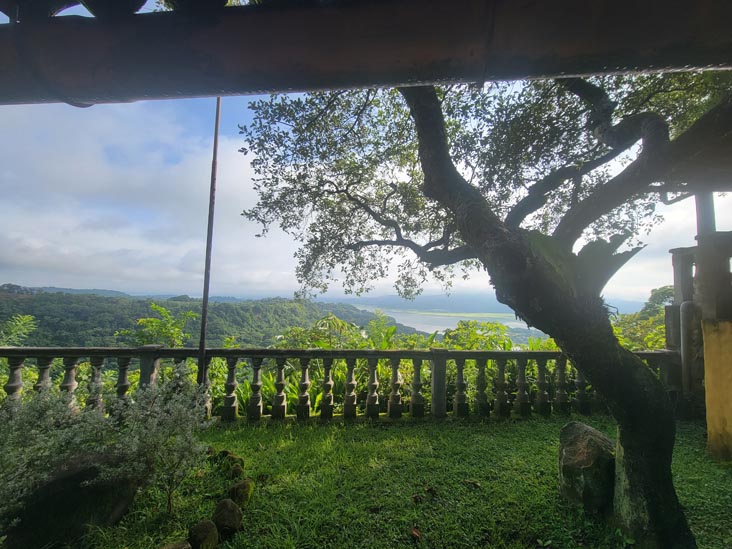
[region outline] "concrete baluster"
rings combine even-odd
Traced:
[[[526,378],[526,371],[528,362],[528,358],[524,357],[519,357],[517,360],[517,391],[516,400],[517,410],[520,415],[524,417],[529,416],[531,412],[531,408],[528,393],[528,386]]]
[[[560,413],[564,414],[568,413],[570,408],[567,390],[566,367],[567,363],[567,359],[565,355],[561,355],[555,362],[556,382],[556,388],[554,402],[554,409]]]
[[[253,371],[253,376],[251,386],[252,393],[251,394],[247,411],[247,418],[250,420],[257,420],[261,419],[263,410],[263,401],[261,391],[263,385],[261,375],[262,357],[255,357],[251,359]]]
[[[575,404],[577,412],[584,415],[591,415],[591,402],[586,390],[587,386],[586,378],[581,371],[577,370],[577,374],[575,380],[576,391],[575,398]]]
[[[457,369],[456,384],[456,390],[453,405],[453,411],[456,416],[461,417],[467,417],[469,414],[469,406],[466,393],[467,385],[465,381],[464,374],[465,358],[456,358],[455,360]]]
[[[351,419],[357,417],[357,403],[356,384],[354,372],[356,362],[356,358],[347,358],[346,361],[347,370],[344,403],[344,418]]]
[[[124,400],[128,398],[128,392],[131,384],[128,378],[128,371],[131,358],[129,357],[117,357],[118,377],[116,385],[116,390],[118,398]]]
[[[92,409],[102,412],[104,408],[102,393],[103,389],[102,378],[102,369],[104,362],[104,357],[100,357],[90,357],[91,376],[89,386],[89,395],[86,403],[86,407]]]
[[[510,405],[508,401],[508,396],[506,392],[506,387],[505,372],[507,361],[504,357],[496,359],[497,373],[494,383],[494,392],[495,396],[494,403],[494,414],[498,417],[508,417],[510,414]]]
[[[334,397],[332,393],[334,383],[332,377],[333,358],[323,358],[324,378],[322,384],[322,391],[320,418],[324,420],[332,419],[334,406]]]
[[[535,406],[536,406],[536,411],[541,415],[548,417],[551,412],[551,405],[549,399],[547,377],[547,358],[539,358],[537,361],[537,367],[538,371],[537,378],[537,389],[538,389]]]
[[[388,402],[388,417],[396,419],[401,418],[402,414],[402,401],[401,392],[402,380],[399,372],[399,368],[401,360],[399,357],[393,357],[389,359],[391,370],[390,389],[391,389]]]
[[[412,389],[410,403],[410,413],[412,417],[424,417],[425,411],[424,396],[420,393],[423,385],[421,378],[422,360],[418,358],[412,358],[413,370],[413,376]]]
[[[301,379],[299,385],[300,392],[298,397],[297,414],[297,419],[308,419],[310,416],[310,409],[311,405],[309,391],[311,384],[309,376],[309,371],[310,359],[303,358],[300,359],[301,369]]]
[[[239,357],[226,357],[227,367],[227,378],[225,384],[225,394],[221,411],[221,419],[224,421],[235,421],[238,417],[238,399],[236,393],[238,385],[236,377],[236,371],[239,360]]]
[[[283,419],[286,417],[287,409],[287,397],[284,391],[286,385],[284,373],[286,358],[282,357],[276,357],[276,367],[277,371],[275,383],[276,392],[272,407],[272,418],[277,419]]]
[[[7,395],[7,402],[9,403],[16,402],[20,400],[23,385],[22,378],[22,371],[25,361],[24,357],[8,357],[9,375],[8,380],[4,387],[4,389]]]
[[[367,400],[366,405],[366,416],[372,419],[378,419],[380,407],[379,406],[379,396],[377,391],[379,386],[377,370],[378,363],[378,359],[373,357],[369,357],[368,360],[369,375]]]
[[[476,410],[479,415],[484,416],[488,416],[490,413],[490,409],[486,393],[487,388],[486,365],[485,360],[476,360],[477,366],[476,388],[477,392],[476,397]]]
[[[44,391],[50,389],[52,384],[50,377],[50,369],[53,361],[53,357],[39,357],[37,360],[38,376],[37,381],[34,385],[34,390],[38,392]]]

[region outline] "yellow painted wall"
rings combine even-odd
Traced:
[[[722,321],[704,320],[703,325],[705,377],[705,390],[708,443],[708,451],[715,457],[727,460],[732,459],[732,322]]]

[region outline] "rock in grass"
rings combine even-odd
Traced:
[[[221,535],[222,539],[226,539],[232,536],[241,529],[243,514],[239,506],[231,499],[227,499],[219,501],[213,514],[212,519]]]
[[[573,503],[581,504],[586,512],[592,514],[605,513],[611,510],[613,501],[615,460],[613,442],[603,434],[595,429],[582,423],[573,421],[565,425],[560,432],[559,470],[560,492],[563,497]]]
[[[254,481],[250,478],[245,478],[238,482],[231,487],[229,491],[229,498],[241,507],[246,505],[250,501],[254,488]]]
[[[219,538],[219,534],[215,523],[210,520],[202,520],[189,529],[189,534],[188,541],[192,549],[213,549],[217,547]]]
[[[227,477],[233,480],[245,478],[245,473],[243,467],[239,463],[236,463],[233,465],[226,471]]]
[[[241,457],[228,450],[222,450],[217,453],[213,454],[213,449],[209,449],[209,461],[213,464],[217,465],[222,472],[226,474],[230,474],[232,469],[238,466],[243,471],[245,464],[244,459]]]

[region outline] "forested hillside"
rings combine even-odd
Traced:
[[[151,300],[126,297],[105,297],[94,295],[41,292],[16,286],[0,286],[0,321],[15,315],[33,315],[39,326],[24,343],[29,346],[121,346],[128,342],[114,335],[118,330],[133,329],[137,318],[154,316],[150,306]],[[308,326],[331,312],[341,319],[363,327],[376,316],[347,304],[317,303],[306,300],[272,298],[232,303],[211,303],[209,309],[208,346],[222,346],[226,337],[235,337],[237,345],[252,346],[269,346],[272,342],[272,338],[295,326]],[[189,310],[200,314],[201,300],[182,296],[177,298],[153,300],[175,315]],[[200,330],[200,318],[196,317],[185,329],[194,336],[186,344],[195,346]],[[415,333],[414,329],[399,324],[398,329],[404,333]]]

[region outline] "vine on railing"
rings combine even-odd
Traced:
[[[505,417],[513,413],[520,415],[565,413],[573,409],[585,415],[603,407],[591,387],[561,352],[533,351],[358,350],[208,349],[203,374],[198,376],[215,395],[212,410],[224,420],[236,420],[241,407],[249,420],[257,420],[267,415],[274,419],[288,418],[288,400],[292,400],[296,419],[305,420],[315,413],[325,420],[340,415],[346,419],[361,415],[377,420],[383,413],[396,420],[407,412],[413,417],[445,417],[450,410],[457,418],[471,415]],[[156,384],[165,365],[195,359],[198,350],[146,346],[138,348],[0,348],[0,357],[8,361],[8,379],[4,386],[7,402],[19,402],[25,386],[41,392],[55,387],[74,396],[81,377],[84,384],[84,406],[103,410],[105,398],[129,399],[134,376],[137,390]],[[679,391],[679,364],[677,352],[662,351],[637,353],[660,377],[672,395]],[[212,383],[209,375],[212,364],[220,365],[221,373]],[[80,377],[80,369],[88,373]]]

